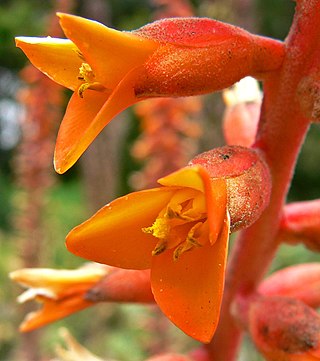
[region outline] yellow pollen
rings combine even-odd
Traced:
[[[78,94],[82,99],[83,97],[83,93],[88,89],[100,91],[102,91],[106,88],[100,83],[95,81],[95,76],[93,71],[88,63],[82,63],[81,68],[80,66],[79,71],[78,80],[85,82],[79,86],[78,90]]]
[[[151,235],[158,240],[152,252],[152,256],[156,256],[161,254],[167,250],[173,250],[173,260],[177,261],[182,254],[197,247],[201,247],[209,238],[209,233],[206,220],[207,218],[205,203],[202,193],[191,190],[181,190],[176,193],[165,207],[159,212],[158,216],[150,227],[141,228],[143,232]]]
[[[146,227],[141,230],[145,233],[149,233],[153,235],[155,237],[161,240],[167,238],[169,234],[171,226],[170,228],[170,226],[165,218],[157,218],[156,220],[151,227]]]

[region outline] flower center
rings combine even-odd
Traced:
[[[83,93],[88,89],[99,91],[104,91],[105,87],[100,83],[95,81],[95,75],[90,66],[88,63],[83,62],[80,68],[79,67],[79,72],[78,79],[84,82],[80,85],[78,89],[78,94],[82,99],[83,97]]]
[[[202,246],[208,238],[208,230],[205,200],[203,194],[198,191],[190,189],[184,189],[178,191],[171,199],[169,203],[162,209],[152,226],[141,229],[145,233],[151,234],[159,240],[151,255],[155,256],[158,255],[169,249],[174,249],[173,254],[173,260],[178,260],[182,254],[193,249],[193,248]]]

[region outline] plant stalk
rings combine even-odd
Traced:
[[[258,221],[248,229],[241,232],[232,251],[227,271],[224,297],[219,326],[216,334],[211,343],[205,346],[212,361],[235,361],[237,354],[242,332],[236,324],[231,314],[232,302],[239,293],[253,294],[271,264],[278,247],[277,234],[285,201],[290,185],[298,155],[309,127],[310,121],[300,108],[299,87],[314,63],[320,34],[320,0],[297,0],[296,10],[291,29],[285,42],[286,46],[286,55],[281,69],[270,76],[264,83],[264,97],[255,148],[262,151],[271,171],[273,188],[269,206]]]

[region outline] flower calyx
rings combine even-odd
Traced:
[[[198,165],[206,169],[212,180],[219,178],[225,179],[227,187],[227,206],[230,216],[231,225],[230,227],[232,232],[248,227],[256,221],[268,204],[271,191],[271,177],[268,167],[261,154],[256,150],[240,146],[223,146],[225,147],[216,148],[207,152],[200,154],[190,161],[189,165],[192,166]]]

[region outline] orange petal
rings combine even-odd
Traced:
[[[63,300],[54,300],[46,299],[42,308],[39,310],[28,314],[23,322],[20,326],[20,332],[28,332],[36,329],[66,317],[74,313],[89,307],[95,303],[87,301],[83,298],[83,293],[75,296],[62,299]]]
[[[213,244],[218,237],[225,216],[225,212],[227,204],[227,196],[226,183],[223,178],[219,179],[217,178],[211,179],[207,171],[203,168],[199,166],[192,167],[186,167],[174,172],[169,175],[158,180],[161,185],[168,186],[172,186],[189,187],[200,191],[205,194],[207,213],[210,230],[210,240]]]
[[[17,47],[21,48],[32,64],[54,81],[74,91],[79,86],[80,82],[77,78],[79,73],[79,69],[83,61],[79,55],[79,50],[70,40],[64,39],[59,39],[47,37],[48,38],[26,37],[16,37],[16,43]]]
[[[188,335],[202,342],[209,342],[213,336],[218,323],[223,292],[229,233],[229,222],[226,218],[222,231],[217,241],[212,246],[208,241],[203,247],[195,248],[190,251],[183,254],[177,261],[173,261],[172,252],[166,251],[159,255],[152,257],[151,279],[152,289],[157,303],[166,316],[178,327]]]
[[[115,200],[98,211],[95,215],[85,222],[73,229],[67,236],[67,246],[70,251],[78,256],[101,263],[111,265],[116,267],[134,269],[145,269],[150,268],[152,250],[153,250],[157,241],[152,235],[143,232],[141,228],[150,226],[154,221],[160,211],[170,199],[176,190],[175,188],[170,188],[162,187],[133,193]]]
[[[128,74],[119,84],[108,99],[108,93],[90,90],[86,90],[81,99],[76,93],[72,97],[59,130],[56,146],[54,160],[55,168],[58,173],[63,173],[69,169],[79,158],[95,138],[108,123],[120,112],[138,101],[134,94],[133,85],[135,80],[141,71],[137,68]]]
[[[111,89],[115,87],[120,80],[131,70],[136,67],[143,64],[159,45],[157,42],[143,38],[128,32],[123,32],[108,28],[100,23],[80,17],[66,14],[59,14],[61,26],[67,37],[73,41],[78,46],[86,61],[91,67],[96,75],[96,79],[106,87]]]

